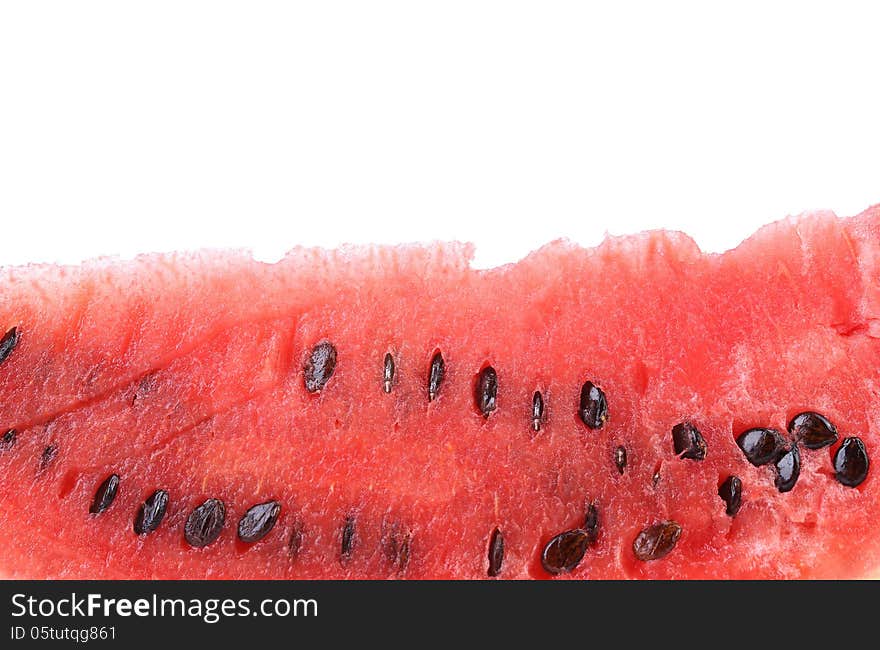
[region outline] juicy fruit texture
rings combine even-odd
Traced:
[[[684,234],[656,232],[608,240],[594,250],[553,242],[516,264],[481,272],[468,267],[470,248],[459,246],[294,251],[278,264],[264,265],[238,252],[145,256],[130,262],[96,261],[77,267],[4,268],[0,289],[0,522],[0,570],[12,577],[119,578],[488,578],[844,577],[865,575],[880,566],[880,488],[868,459],[880,449],[880,208],[848,220],[820,214],[774,223],[725,255],[704,255]],[[736,441],[745,431],[761,428],[775,433],[754,441],[762,463],[751,464]],[[834,429],[815,418],[788,427],[800,413],[819,413]],[[586,503],[595,506],[594,531],[584,528]]]

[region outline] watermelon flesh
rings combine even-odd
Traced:
[[[0,572],[12,578],[488,578],[550,578],[541,554],[556,534],[583,529],[591,504],[599,517],[581,559],[559,578],[781,578],[866,576],[880,567],[880,493],[872,469],[856,488],[836,480],[833,459],[844,437],[859,437],[869,456],[880,447],[880,280],[880,212],[879,206],[847,220],[822,212],[773,223],[725,254],[703,254],[687,235],[663,231],[607,240],[594,250],[555,241],[515,264],[488,270],[470,269],[471,248],[457,244],[390,248],[296,249],[276,265],[256,262],[244,251],[142,256],[132,261],[98,260],[74,267],[34,266],[2,269],[0,334],[15,328],[15,343],[0,364],[0,432],[14,430],[0,446]],[[780,492],[773,463],[756,468],[747,461],[735,438],[750,427],[774,427],[789,441],[786,424],[804,410],[824,414],[840,431],[840,440],[822,450],[799,448],[800,472],[791,491]],[[187,541],[187,519],[209,498],[224,504],[217,537],[199,548]],[[669,552],[656,560],[639,559],[633,546],[642,531],[672,521],[680,528]],[[258,542],[243,542],[237,534],[239,521],[253,505],[276,502],[277,522]],[[310,354],[322,342],[333,345],[336,366],[318,391],[305,388]],[[161,488],[168,494],[167,511],[155,530],[137,536],[132,525],[144,501]],[[581,390],[587,380],[602,390],[608,412],[598,428],[587,427],[579,414]],[[672,431],[680,423],[692,424],[706,445],[702,461],[675,454]],[[497,373],[496,407],[485,415],[475,392],[487,366]],[[730,517],[718,489],[732,475],[742,483],[742,506]],[[107,507],[95,514],[96,490],[115,474],[119,484]],[[445,362],[433,401],[428,395],[432,359],[438,351]],[[532,425],[535,392],[545,404],[537,432]],[[394,363],[390,392],[385,392],[387,354]]]

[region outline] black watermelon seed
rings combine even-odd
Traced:
[[[410,559],[412,534],[408,531],[401,537],[396,529],[389,535],[385,547],[386,556],[389,562],[401,572],[405,571]]]
[[[661,479],[661,475],[659,467],[658,470],[657,468],[652,476],[652,485],[655,489],[659,483]]]
[[[799,477],[800,469],[800,455],[797,443],[793,443],[790,449],[783,454],[775,464],[777,475],[775,479],[775,484],[779,492],[785,493],[793,489]]]
[[[504,553],[504,545],[503,536],[499,528],[496,527],[491,534],[488,552],[488,577],[495,577],[499,575],[502,569]]]
[[[294,560],[298,555],[302,546],[304,536],[302,523],[297,520],[294,524],[288,544],[288,551],[290,559]]]
[[[756,466],[761,466],[779,459],[781,455],[785,453],[785,440],[779,432],[773,429],[759,428],[752,428],[737,436],[736,442],[750,463]]]
[[[487,366],[480,372],[475,391],[475,403],[478,410],[486,419],[496,408],[497,386],[497,373],[491,366]]]
[[[532,413],[531,415],[532,429],[536,432],[540,430],[542,424],[544,411],[544,403],[542,395],[540,391],[536,391],[533,396],[532,405]]]
[[[833,460],[836,479],[842,484],[849,487],[855,487],[859,485],[866,479],[869,468],[869,459],[866,448],[862,440],[857,437],[849,437],[844,439]]]
[[[802,444],[809,449],[820,449],[831,445],[837,441],[838,435],[836,427],[824,416],[815,412],[804,412],[795,416],[788,425],[788,431]]]
[[[597,540],[598,536],[599,521],[598,514],[598,510],[595,504],[591,504],[587,507],[583,529],[587,536],[587,541],[590,546]]]
[[[586,426],[592,429],[598,429],[602,427],[607,419],[608,411],[607,401],[604,392],[590,381],[587,381],[582,387],[580,396],[579,411],[579,416]]]
[[[445,375],[445,363],[440,351],[437,351],[433,356],[430,363],[428,382],[428,400],[432,401],[436,398]]]
[[[0,438],[0,451],[6,451],[13,448],[15,444],[17,437],[17,431],[14,429],[8,429]]]
[[[645,561],[652,561],[665,557],[673,550],[682,532],[681,526],[676,521],[664,521],[650,526],[642,530],[633,541],[633,551],[638,560]]]
[[[705,459],[707,452],[707,445],[700,431],[692,424],[688,422],[683,422],[676,425],[672,428],[673,445],[675,453],[681,458],[690,459],[700,461]]]
[[[347,516],[344,523],[342,533],[340,551],[341,549],[340,557],[343,562],[348,560],[351,556],[356,542],[356,524],[354,516]]]
[[[113,474],[108,477],[100,484],[95,493],[94,498],[89,510],[90,514],[98,514],[104,512],[113,502],[117,494],[119,482],[119,475]]]
[[[312,350],[304,366],[304,380],[307,391],[311,393],[319,392],[324,388],[334,372],[337,361],[337,350],[332,343],[324,341],[316,345]]]
[[[731,474],[719,487],[718,493],[721,498],[726,504],[726,515],[733,517],[738,513],[742,504],[742,484],[741,479]]]
[[[16,347],[20,339],[20,335],[18,331],[17,327],[11,327],[0,339],[0,365],[9,357]]]
[[[241,541],[247,543],[257,542],[268,534],[276,524],[282,505],[276,501],[270,501],[252,506],[240,519],[238,525],[238,536]]]
[[[45,470],[48,466],[56,457],[58,453],[58,446],[56,443],[52,443],[44,449],[41,455],[39,463],[39,471]]]
[[[167,491],[160,489],[152,493],[139,508],[134,521],[133,527],[136,535],[141,535],[148,534],[157,529],[161,523],[165,515],[169,498],[169,495]]]
[[[400,571],[405,571],[409,563],[411,548],[411,536],[408,532],[404,537],[399,549],[397,556],[397,566]]]
[[[621,445],[616,448],[614,452],[614,463],[618,470],[621,475],[623,474],[627,464],[627,455],[626,448]]]
[[[226,512],[224,503],[219,499],[211,498],[193,510],[187,519],[184,530],[186,541],[192,546],[197,548],[207,546],[216,540],[221,533],[224,525]]]
[[[588,533],[583,529],[575,529],[558,534],[549,541],[544,548],[541,557],[542,566],[550,574],[557,575],[570,572],[579,565],[583,558],[589,545]]]
[[[383,391],[386,393],[391,393],[395,375],[395,365],[393,355],[389,352],[384,356],[383,371]]]

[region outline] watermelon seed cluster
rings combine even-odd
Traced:
[[[740,434],[736,439],[737,444],[751,464],[758,467],[773,463],[776,471],[775,484],[778,490],[784,493],[793,489],[799,477],[801,463],[800,446],[810,450],[819,450],[833,445],[840,438],[836,426],[823,415],[812,411],[798,413],[789,423],[787,429],[792,441],[788,442],[779,431],[769,428],[751,428]],[[842,443],[832,460],[836,479],[845,486],[856,487],[866,479],[869,466],[869,460],[863,441],[857,437],[848,437]]]
[[[788,424],[789,443],[778,430],[770,428],[751,428],[739,435],[735,441],[751,465],[762,466],[772,463],[776,469],[775,484],[780,493],[794,488],[800,473],[800,446],[810,450],[822,449],[837,443],[839,436],[836,426],[820,413],[809,411],[797,414]],[[578,566],[587,551],[598,540],[598,507],[592,502],[587,508],[583,527],[562,532],[550,539],[542,549],[541,564],[552,575],[568,573]],[[225,525],[227,508],[221,499],[209,498],[190,512],[184,526],[184,538],[194,549],[206,546],[218,539]],[[682,532],[678,522],[669,520],[654,523],[641,530],[632,543],[633,554],[641,561],[652,561],[666,556],[673,550]],[[846,437],[842,442],[832,460],[836,480],[847,487],[857,487],[867,478],[869,458],[863,441],[857,437]],[[276,526],[282,506],[277,500],[252,505],[238,521],[238,538],[245,543],[254,543],[264,538]],[[333,375],[337,364],[337,349],[328,341],[321,341],[312,349],[303,367],[304,386],[310,394],[321,391]],[[578,415],[587,428],[600,429],[608,418],[608,404],[606,394],[590,380],[581,387]],[[673,449],[678,458],[701,461],[706,458],[708,447],[700,431],[691,422],[681,422],[672,428]],[[157,529],[166,514],[169,497],[167,490],[160,489],[153,492],[138,509],[132,526],[136,535],[146,535]],[[497,407],[498,377],[494,367],[487,365],[479,373],[474,394],[475,408],[487,419]],[[412,535],[395,529],[386,541],[385,552],[390,562],[402,572],[410,559]],[[98,516],[112,505],[119,491],[120,477],[114,473],[103,480],[96,490],[89,512]],[[727,516],[735,516],[742,505],[742,480],[732,474],[718,487],[718,494],[725,504]],[[501,529],[496,526],[489,536],[487,575],[492,578],[501,574],[504,556],[504,539]],[[431,358],[427,384],[428,401],[433,401],[438,395],[445,376],[445,361],[437,349]],[[340,546],[340,561],[344,563],[350,559],[357,543],[356,518],[350,513],[343,522]],[[0,338],[0,363],[5,362],[21,340],[18,328],[14,326]],[[533,431],[540,431],[544,416],[544,400],[540,391],[535,391],[532,402],[531,421]],[[389,351],[383,359],[383,391],[390,394],[395,380],[394,357]],[[302,524],[296,521],[288,545],[291,556],[296,556],[302,544]],[[45,447],[39,461],[39,472],[45,470],[58,454],[58,444],[52,443]],[[627,465],[627,449],[621,445],[614,450],[614,465],[622,475]],[[0,438],[0,452],[10,449],[16,444],[16,429],[8,429]],[[660,480],[659,466],[652,478],[655,486]]]
[[[676,455],[680,458],[701,461],[705,459],[708,452],[708,446],[703,436],[696,426],[689,422],[682,422],[672,427],[673,448]],[[726,514],[731,517],[735,516],[741,507],[742,499],[742,482],[740,478],[734,475],[729,475],[719,487],[718,492],[719,497],[724,501]],[[659,478],[659,474],[655,474],[655,485]]]

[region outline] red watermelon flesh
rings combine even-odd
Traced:
[[[870,456],[880,447],[880,256],[880,206],[849,220],[819,213],[771,224],[727,254],[703,254],[689,237],[668,231],[608,239],[594,250],[556,241],[515,264],[489,270],[470,269],[471,248],[458,244],[391,248],[297,249],[277,264],[260,264],[241,251],[142,256],[131,262],[98,260],[75,267],[33,266],[4,269],[0,287],[0,327],[9,349],[0,365],[0,437],[0,476],[0,571],[12,578],[394,578],[546,578],[541,552],[556,534],[581,528],[592,503],[599,522],[580,562],[560,578],[772,578],[865,576],[880,567],[880,490],[872,469],[856,488],[838,482],[832,461],[844,438],[859,437]],[[772,427],[790,439],[785,425],[801,411],[818,411],[836,425],[841,439],[817,451],[800,446],[800,475],[790,492],[778,491],[774,465],[751,466],[734,439],[749,427]],[[196,549],[185,538],[186,521],[195,508],[212,497],[226,506],[218,539]],[[251,506],[272,501],[281,506],[276,524],[259,542],[245,543],[236,536],[238,521]],[[641,530],[675,521],[679,535],[664,557],[645,562],[633,549]],[[306,390],[304,368],[314,347],[324,341],[336,348],[336,367],[320,392]],[[588,380],[605,393],[609,413],[601,428],[589,429],[578,415],[581,389]],[[136,536],[132,525],[142,503],[159,488],[168,491],[167,513],[153,532]],[[671,430],[682,421],[693,424],[705,440],[705,460],[676,456]],[[475,388],[487,365],[497,372],[497,408],[486,417],[477,407]],[[742,479],[742,507],[730,517],[718,488],[732,474]],[[113,474],[120,478],[114,500],[99,514],[89,513],[100,485]],[[446,370],[434,401],[427,399],[431,358],[440,351]],[[532,429],[533,394],[542,393],[544,410],[539,431]],[[383,391],[384,358],[390,352],[395,366],[391,392]],[[617,447],[627,450],[622,473],[615,464]]]

